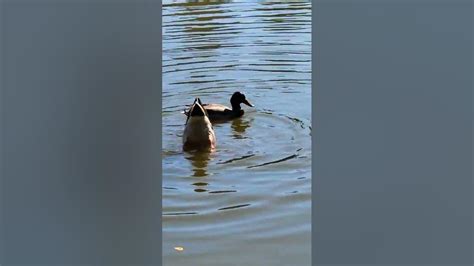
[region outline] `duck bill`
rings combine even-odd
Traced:
[[[255,106],[248,101],[249,100],[245,100],[242,102],[248,106],[253,107]]]

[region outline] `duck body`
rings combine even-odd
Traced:
[[[183,150],[212,150],[216,148],[216,136],[206,110],[202,106],[198,97],[195,101],[191,107],[188,112],[188,116],[185,127],[183,135]]]
[[[244,112],[245,111],[241,109],[235,110],[234,108],[230,108],[224,105],[218,104],[204,104],[203,106],[206,110],[208,112],[209,118],[213,121],[222,121],[229,120],[243,116]]]
[[[211,122],[221,122],[231,120],[240,117],[244,115],[244,111],[239,104],[243,103],[253,108],[253,106],[246,98],[244,94],[240,92],[235,92],[232,96],[230,100],[232,107],[228,107],[224,105],[220,104],[211,103],[205,104],[200,103],[203,108],[205,109]],[[189,116],[189,112],[185,112]]]

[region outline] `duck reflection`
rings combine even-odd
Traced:
[[[246,131],[247,128],[250,127],[252,121],[241,118],[237,118],[237,119],[232,120],[231,126],[233,133],[233,137],[237,139],[242,139],[246,138],[244,135]]]
[[[193,168],[193,176],[196,177],[203,177],[208,175],[207,170],[208,163],[211,157],[211,151],[192,151],[190,152],[186,152],[186,154],[185,158],[190,161],[191,164]]]

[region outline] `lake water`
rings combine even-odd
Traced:
[[[163,176],[163,265],[311,265],[311,1],[278,2],[270,1],[163,1],[163,8]],[[229,100],[234,91],[243,91],[254,108],[243,105],[246,113],[242,118],[214,125],[217,138],[217,150],[212,153],[187,153],[182,151],[182,135],[186,117],[180,112],[198,96],[202,101],[230,105]]]

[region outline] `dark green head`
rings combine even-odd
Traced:
[[[253,107],[253,106],[246,98],[244,94],[238,91],[232,95],[232,96],[230,100],[232,107],[233,110],[239,110],[241,109],[240,104],[243,103],[251,107]]]

